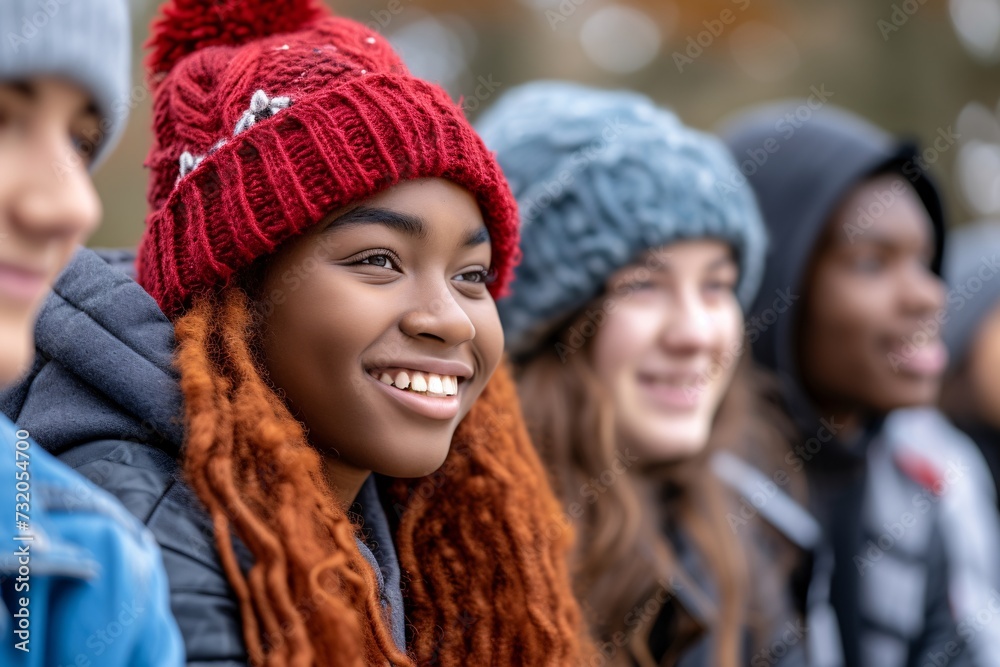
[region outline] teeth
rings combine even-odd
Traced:
[[[387,371],[382,371],[378,378],[383,384],[394,386],[399,389],[441,396],[453,396],[458,394],[458,378],[454,376],[419,372],[421,371],[400,371],[396,373],[395,378]]]
[[[410,385],[410,378],[407,372],[401,371],[396,377],[394,384],[397,388],[402,389],[407,389]]]

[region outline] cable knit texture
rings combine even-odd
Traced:
[[[727,179],[738,170],[726,148],[716,138],[684,126],[672,113],[657,107],[644,95],[623,91],[603,91],[563,82],[541,81],[514,88],[483,116],[477,126],[488,146],[494,150],[521,208],[524,257],[511,288],[512,295],[499,303],[509,350],[523,356],[545,341],[566,318],[599,294],[609,276],[645,251],[683,239],[718,238],[732,245],[741,269],[737,295],[745,308],[752,301],[760,282],[767,237],[750,187]]]
[[[172,319],[184,311],[195,294],[221,289],[238,271],[343,206],[363,200],[407,179],[444,177],[470,191],[478,201],[491,236],[494,280],[490,293],[500,297],[518,259],[517,207],[499,168],[456,104],[441,88],[412,77],[385,39],[356,22],[333,16],[312,0],[290,0],[277,11],[262,0],[216,4],[203,0],[174,0],[154,25],[149,69],[155,91],[154,116],[155,141],[146,164],[153,172],[148,193],[149,212],[139,254],[137,279]]]

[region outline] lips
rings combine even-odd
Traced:
[[[13,264],[0,262],[0,297],[6,297],[12,300],[28,304],[36,302],[48,287],[47,275],[45,272],[17,266]]]
[[[380,390],[408,411],[433,420],[450,420],[458,415],[460,408],[459,392],[461,385],[473,375],[471,368],[461,363],[436,360],[408,362],[386,367],[371,368],[366,371]]]
[[[892,345],[890,349],[891,356],[890,360],[894,368],[909,374],[924,377],[933,377],[941,375],[944,371],[948,361],[948,352],[943,343],[938,339],[932,339],[921,345],[916,345],[912,343]],[[904,340],[912,340],[911,337]]]
[[[677,373],[673,372],[658,373],[648,372],[639,374],[639,383],[648,398],[656,407],[671,411],[688,411],[693,409],[699,404],[701,374],[688,372]]]

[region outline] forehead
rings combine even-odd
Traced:
[[[361,230],[383,228],[404,236],[422,245],[433,245],[471,247],[490,244],[490,236],[477,203],[466,190],[442,179],[423,179],[415,182],[404,182],[348,208],[336,211],[322,227],[326,236],[336,236],[347,230]]]
[[[826,226],[821,250],[837,250],[851,247],[877,245],[930,249],[934,238],[934,226],[929,212],[915,189],[903,176],[895,174],[883,174],[864,181],[853,188],[844,199]]]
[[[728,266],[736,264],[732,248],[727,242],[718,239],[702,238],[700,239],[684,239],[646,250],[638,258],[622,269],[627,271],[645,268],[652,270],[677,271],[688,268],[705,266],[710,267]]]
[[[420,178],[401,182],[367,199],[364,203],[369,206],[390,208],[394,210],[437,213],[448,219],[470,219],[477,224],[483,224],[483,216],[479,206],[472,194],[467,190],[450,181],[440,178]]]

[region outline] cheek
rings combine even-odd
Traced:
[[[716,349],[725,356],[731,356],[740,352],[744,330],[744,321],[742,312],[735,302],[729,306],[723,308],[715,319],[715,323],[718,332]]]
[[[13,313],[0,310],[0,386],[15,382],[21,374],[27,371],[34,357],[35,351],[33,335],[34,315],[29,311],[18,313]]]
[[[495,302],[491,299],[477,301],[465,308],[465,312],[472,322],[476,332],[474,344],[482,358],[488,374],[492,374],[498,365],[503,355],[504,345],[504,336],[502,326]]]
[[[744,319],[739,306],[734,303],[732,307],[724,309],[715,319],[714,324],[716,328],[715,344],[713,351],[714,363],[721,368],[718,385],[720,395],[724,392],[733,376],[736,368],[744,351]]]
[[[883,291],[867,286],[853,285],[847,278],[817,285],[810,295],[812,299],[808,330],[803,338],[819,348],[813,355],[831,359],[866,355],[868,346],[877,333],[877,324],[892,310]]]
[[[978,333],[969,355],[969,360],[974,388],[980,404],[991,411],[1000,408],[1000,375],[997,371],[1000,367],[1000,318],[994,316],[990,322]]]
[[[593,337],[592,360],[594,369],[599,378],[609,385],[623,374],[635,368],[643,355],[656,345],[659,317],[648,310],[626,304],[609,313],[603,322],[598,323],[596,318],[585,320],[575,326],[576,331],[571,331],[570,345],[574,344],[574,338],[578,337],[581,341]]]
[[[374,308],[375,299],[365,298],[364,290],[326,272],[320,267],[293,290],[286,286],[284,303],[275,306],[273,314],[266,320],[267,332],[264,344],[266,363],[274,381],[295,401],[296,395],[311,392],[334,390],[348,381],[347,373],[357,366],[361,352],[374,341],[383,330],[382,322],[391,308]]]

